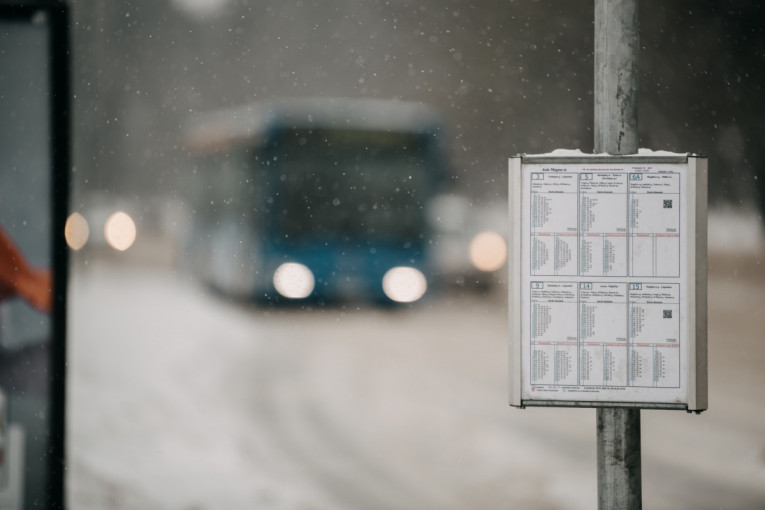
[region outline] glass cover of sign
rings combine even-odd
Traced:
[[[697,410],[706,408],[705,381],[706,363],[705,311],[706,235],[705,217],[706,211],[706,160],[684,155],[643,151],[640,155],[623,157],[589,156],[579,153],[532,156],[511,159],[515,253],[514,273],[517,277],[510,293],[513,313],[513,405],[635,406]]]

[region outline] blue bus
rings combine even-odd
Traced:
[[[294,99],[254,104],[208,114],[194,120],[187,132],[186,142],[195,159],[190,253],[194,272],[204,282],[227,295],[280,303],[308,300],[326,302],[358,300],[410,303],[426,295],[430,270],[428,205],[445,182],[447,161],[443,122],[434,110],[422,104],[398,101],[339,99]]]

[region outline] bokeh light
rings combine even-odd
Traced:
[[[132,246],[136,238],[136,227],[132,218],[124,212],[118,211],[113,214],[106,220],[104,233],[107,243],[116,250],[120,251],[124,251]]]
[[[470,245],[470,259],[473,265],[481,271],[488,272],[495,271],[503,266],[507,258],[507,244],[500,234],[490,231],[486,231],[475,236]]]
[[[67,219],[65,226],[65,238],[68,246],[73,250],[77,251],[84,247],[88,240],[90,232],[88,222],[81,214],[74,212]]]
[[[385,294],[393,301],[403,303],[410,303],[419,300],[425,293],[427,289],[427,284],[425,276],[417,269],[409,267],[395,267],[388,271],[385,275],[382,283]]]
[[[274,273],[273,281],[275,289],[283,296],[292,299],[300,299],[308,297],[314,291],[315,281],[313,274],[309,268],[302,264],[290,262],[281,265]]]

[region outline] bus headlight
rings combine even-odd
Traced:
[[[503,266],[507,258],[507,245],[502,236],[495,232],[487,231],[479,234],[474,237],[470,245],[470,259],[475,268],[481,271],[488,272],[495,271]]]
[[[278,267],[274,274],[273,281],[276,291],[284,297],[292,299],[299,299],[308,297],[313,292],[315,284],[314,276],[310,269],[302,264],[290,262],[282,264]]]
[[[396,267],[391,269],[384,275],[382,283],[383,289],[387,297],[396,302],[405,303],[410,303],[418,300],[424,295],[427,289],[426,279],[422,272],[414,268],[408,267]]]

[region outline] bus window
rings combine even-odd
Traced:
[[[422,207],[430,186],[424,141],[414,136],[380,133],[372,133],[360,138],[351,132],[335,133],[323,130],[310,132],[289,132],[277,149],[284,154],[281,164],[274,170],[282,175],[271,184],[280,191],[282,216],[276,215],[274,228],[289,235],[289,239],[300,240],[323,238],[343,242],[358,242],[415,243],[422,232],[423,226]]]

